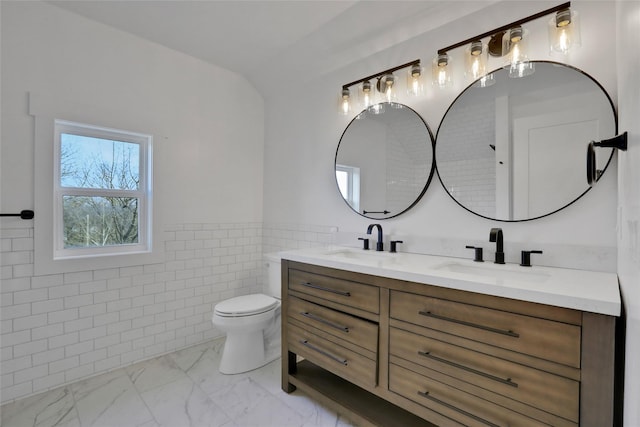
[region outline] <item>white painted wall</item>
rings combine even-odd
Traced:
[[[1,18],[1,183],[0,210],[6,213],[35,208],[36,222],[4,217],[0,221],[0,369],[1,379],[0,402],[6,402],[223,335],[210,323],[214,305],[224,299],[259,290],[262,280],[262,234],[263,98],[239,75],[59,9],[47,3],[35,2],[0,2]],[[41,241],[37,227],[51,227],[34,196],[34,121],[27,101],[31,92],[53,117],[151,134],[154,138],[154,240],[160,256],[144,261],[122,262],[82,260],[76,268],[42,273],[33,252]],[[47,193],[50,182],[45,181],[41,192]]]
[[[629,132],[628,151],[618,153],[619,169],[619,178],[618,200],[619,207],[618,242],[618,273],[627,317],[626,322],[626,351],[624,413],[624,426],[631,427],[640,426],[640,345],[640,268],[640,124],[638,120],[640,116],[640,82],[637,77],[640,66],[640,1],[617,1],[618,55],[617,65],[620,120],[620,130]]]
[[[260,221],[262,216],[263,100],[255,89],[242,77],[234,73],[97,23],[42,2],[3,2],[2,25],[2,210],[19,210],[33,207],[33,118],[28,115],[27,94],[32,92],[60,102],[85,106],[82,117],[66,119],[152,134],[154,138],[155,173],[154,178],[156,212],[162,212],[165,223],[216,221]]]
[[[339,115],[334,106],[341,84],[420,57],[430,66],[430,60],[438,49],[541,10],[541,2],[503,2],[462,18],[451,24],[361,59],[350,66],[313,81],[303,88],[292,88],[281,96],[267,99],[265,109],[266,118],[264,214],[265,222],[286,222],[338,226],[341,232],[357,234],[365,232],[367,224],[374,222],[351,212],[341,199],[334,183],[333,160],[340,135],[351,118]],[[614,162],[599,184],[585,197],[568,208],[547,218],[521,223],[502,223],[481,218],[467,212],[450,199],[436,177],[420,202],[406,214],[383,222],[385,236],[403,237],[402,250],[415,251],[425,246],[434,253],[470,256],[463,244],[482,244],[487,248],[489,257],[493,248],[487,240],[490,227],[499,226],[504,229],[507,261],[519,263],[519,250],[526,248],[544,249],[545,253],[536,260],[541,264],[572,266],[613,271],[616,267],[616,166]],[[573,6],[581,12],[583,48],[564,61],[585,71],[602,84],[615,101],[616,97],[615,49],[615,38],[601,35],[615,32],[615,10],[608,1],[576,1]],[[444,113],[457,94],[465,87],[458,73],[456,86],[448,90],[437,91],[429,85],[425,99],[418,101],[400,99],[419,112],[435,133]],[[553,59],[548,56],[546,18],[533,22],[529,27],[533,35],[530,44],[533,59]],[[456,241],[452,247],[446,248],[440,243],[446,240]],[[461,64],[460,51],[453,52],[455,62]]]

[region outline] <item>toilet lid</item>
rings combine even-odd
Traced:
[[[252,294],[232,298],[216,304],[214,311],[221,316],[245,316],[263,313],[272,309],[278,305],[278,300],[272,297],[262,294]]]

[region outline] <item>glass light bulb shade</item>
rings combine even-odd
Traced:
[[[382,101],[390,103],[394,103],[398,101],[397,100],[396,80],[394,74],[388,74],[380,78],[379,85],[379,89],[382,94]]]
[[[376,103],[376,93],[375,85],[369,81],[365,81],[358,86],[360,106],[364,109],[367,109]]]
[[[413,64],[407,71],[407,94],[414,96],[421,96],[424,92],[424,68],[417,64]]]
[[[508,65],[516,64],[521,62],[525,62],[529,60],[528,52],[528,31],[520,27],[516,27],[518,28],[510,30],[509,50],[509,54],[505,56],[505,60]]]
[[[351,93],[349,89],[342,89],[342,90],[338,99],[338,104],[339,112],[343,115],[348,115],[352,111],[353,105],[352,107],[353,101],[351,97]]]
[[[531,75],[535,72],[535,64],[531,62],[527,61],[524,61],[512,64],[508,67],[509,73],[509,78],[520,78],[525,77]]]
[[[509,71],[509,77],[516,78],[524,77],[533,74],[535,71],[535,65],[529,62],[528,47],[529,31],[521,27],[516,27],[509,30],[509,54],[505,56],[505,66]]]
[[[473,42],[470,46],[465,49],[465,76],[468,81],[475,81],[486,74],[487,60],[487,47],[480,42]]]
[[[566,9],[558,12],[549,20],[548,25],[549,44],[550,54],[558,54],[567,55],[573,49],[581,45],[581,40],[579,20],[579,14],[575,11]]]
[[[376,103],[369,107],[367,110],[368,113],[376,115],[384,113],[385,109],[385,104],[383,103]]]
[[[442,88],[446,88],[452,86],[453,82],[452,83],[451,61],[450,57],[446,53],[444,54],[438,55],[433,59],[432,64],[432,84],[437,87]]]
[[[483,88],[491,86],[495,84],[496,82],[495,77],[493,73],[489,73],[477,79],[473,85],[474,87]]]

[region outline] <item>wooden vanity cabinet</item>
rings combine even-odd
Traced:
[[[611,426],[613,422],[614,338],[615,317],[363,274],[283,260],[282,388],[289,393],[297,387],[361,425],[398,426],[559,426]]]

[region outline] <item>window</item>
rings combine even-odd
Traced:
[[[54,259],[147,252],[151,249],[151,158],[152,136],[64,121],[55,120],[54,179]]]
[[[336,178],[339,189],[343,197],[356,212],[359,212],[360,192],[360,169],[357,167],[336,164]]]

